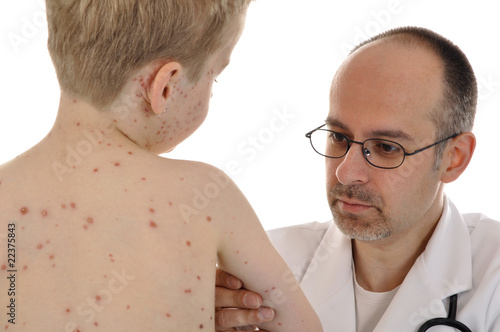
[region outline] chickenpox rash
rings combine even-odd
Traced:
[[[43,246],[42,244],[38,244],[37,247],[38,250],[40,250],[44,247]]]
[[[116,162],[118,163],[114,163],[114,166],[119,167],[121,166],[120,163]]]
[[[186,294],[190,294],[191,293],[191,289],[185,289],[184,292]]]
[[[150,224],[149,224],[151,228],[157,228],[158,227],[156,223],[154,221],[150,221]]]
[[[154,214],[155,212],[156,211],[152,208],[149,209],[150,213]]]
[[[89,224],[93,224],[94,221],[93,218],[89,217],[88,219],[87,217],[87,223]]]
[[[73,202],[70,204],[71,208],[75,209],[76,208],[76,204]]]
[[[209,216],[208,215],[206,219],[208,221],[206,222],[211,222],[212,220],[213,219]]]
[[[186,241],[186,246],[190,247],[191,246],[191,242],[190,241]]]
[[[48,214],[47,210],[42,210],[41,215],[44,217],[46,217]]]
[[[23,215],[26,215],[29,211],[27,207],[23,207],[20,209],[20,213]]]

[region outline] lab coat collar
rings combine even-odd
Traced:
[[[356,332],[355,327],[355,303],[352,272],[352,251],[351,240],[341,233],[332,221],[314,255],[308,268],[301,282],[301,287],[308,296],[309,301],[319,316],[322,317],[322,322],[324,326],[342,326],[342,332]],[[338,322],[340,318],[343,322]]]
[[[460,293],[472,288],[471,242],[467,225],[454,205],[445,197],[443,213],[425,250],[416,261],[375,330],[373,332],[400,331],[415,331],[426,320],[437,317],[447,317],[447,308],[442,301],[454,294]],[[355,304],[352,269],[352,250],[351,241],[339,231],[332,221],[302,280],[301,285],[313,306],[320,316],[328,318],[322,322],[326,326],[341,326],[344,332],[356,332]],[[323,312],[329,312],[324,316]]]
[[[446,317],[448,310],[448,301],[442,302],[453,295],[472,289],[472,257],[470,235],[466,224],[456,207],[445,196],[444,208],[441,218],[437,225],[435,230],[424,251],[417,259],[374,332],[391,331],[415,331],[424,322],[430,319],[440,317]]]

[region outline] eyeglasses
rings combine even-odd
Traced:
[[[327,124],[324,124],[319,127],[307,133],[306,137],[310,139],[311,146],[317,153],[323,156],[336,159],[344,157],[348,152],[352,143],[361,145],[364,158],[366,159],[369,164],[375,167],[385,169],[392,169],[397,168],[402,165],[407,156],[412,156],[455,137],[460,135],[456,134],[410,153],[406,152],[403,146],[396,142],[383,139],[368,139],[363,142],[358,142],[350,139],[343,134],[322,128]]]

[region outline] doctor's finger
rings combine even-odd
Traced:
[[[215,292],[215,308],[233,308],[252,309],[256,309],[261,306],[263,301],[262,297],[258,294],[244,289],[240,290],[235,290],[229,289],[222,287],[216,287]]]
[[[236,277],[218,268],[216,270],[216,286],[229,288],[232,289],[240,289],[243,285],[242,281]]]
[[[241,329],[242,325],[248,327],[272,321],[274,319],[275,313],[273,309],[265,307],[263,307],[256,310],[234,309],[222,309],[216,310],[215,317],[215,323],[216,331],[232,331],[255,330],[253,329]]]

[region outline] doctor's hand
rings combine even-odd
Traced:
[[[255,331],[256,325],[274,320],[274,310],[266,307],[261,307],[263,299],[260,295],[251,291],[244,289],[242,281],[235,277],[217,268],[216,275],[215,304],[215,323],[216,331]]]

